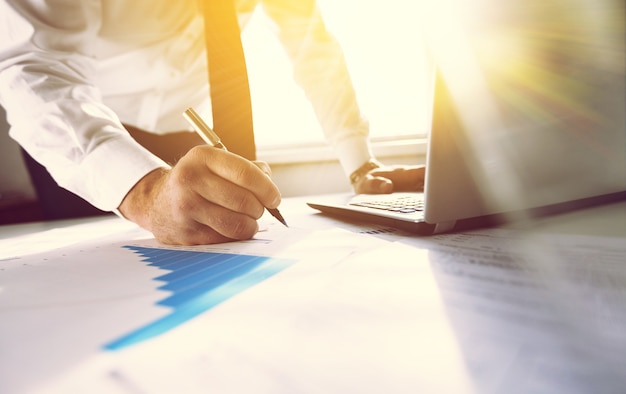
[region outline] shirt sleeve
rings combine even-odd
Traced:
[[[262,4],[265,12],[275,24],[277,34],[293,65],[294,79],[301,87],[312,105],[327,140],[334,148],[347,176],[373,156],[369,144],[369,125],[366,119],[362,116],[341,48],[336,40],[326,28],[315,0],[263,0]]]
[[[10,135],[36,160],[46,167],[58,184],[83,198],[101,210],[114,211],[135,183],[153,169],[168,166],[142,147],[128,134],[114,112],[103,104],[100,91],[96,87],[95,59],[91,49],[95,43],[101,19],[101,3],[96,1],[63,1],[44,5],[40,1],[15,0],[0,2],[0,29],[5,29],[0,36],[0,104],[5,108],[10,126]]]

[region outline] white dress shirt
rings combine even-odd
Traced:
[[[122,123],[160,134],[191,129],[180,113],[190,105],[205,113],[210,106],[208,91],[202,17],[196,0],[77,0],[52,3],[41,0],[0,0],[0,104],[6,109],[11,135],[27,152],[48,169],[59,185],[77,194],[98,208],[109,211],[115,210],[135,183],[150,171],[168,165],[137,144],[124,129]],[[361,116],[341,51],[333,38],[320,32],[321,20],[318,13],[306,18],[292,10],[307,4],[308,0],[294,0],[295,6],[281,6],[285,1],[262,0],[263,7],[274,23],[277,34],[293,63],[295,80],[301,85],[311,102],[329,142],[335,147],[347,175],[372,156],[367,142],[368,124]],[[242,25],[255,7],[256,0],[237,1]]]

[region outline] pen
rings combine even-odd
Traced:
[[[197,134],[208,144],[220,149],[227,150],[227,149],[222,143],[218,135],[210,128],[193,108],[188,108],[183,113],[183,115],[193,127]],[[284,226],[289,227],[277,208],[266,208],[271,215],[280,221]]]

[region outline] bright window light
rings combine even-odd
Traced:
[[[318,0],[328,28],[342,46],[362,111],[370,122],[372,139],[391,139],[425,135],[429,124],[429,105],[432,93],[431,71],[419,25],[416,21],[417,6],[415,0]],[[270,147],[319,143],[323,141],[323,135],[311,106],[301,90],[292,79],[291,65],[280,44],[269,29],[262,13],[257,12],[251,20],[243,34],[251,88],[257,144],[261,147]]]

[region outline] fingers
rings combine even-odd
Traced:
[[[243,240],[251,237],[234,238],[225,236],[214,230],[213,228],[197,223],[197,227],[187,227],[185,231],[169,232],[153,232],[157,241],[163,244],[180,245],[190,246],[197,245],[204,245],[236,241],[239,239]]]
[[[195,212],[197,216],[205,212],[214,211],[218,206],[234,213],[239,213],[257,219],[261,217],[264,211],[264,206],[255,195],[249,190],[218,176],[211,171],[203,167],[189,166],[180,166],[173,171],[171,182],[174,188],[182,190],[188,190],[188,193],[193,193],[198,196],[194,204],[190,204],[186,208],[191,212]],[[180,196],[181,199],[185,197],[189,198],[189,196]],[[206,223],[206,220],[202,220],[201,223]],[[266,177],[261,174],[260,177]]]
[[[268,163],[261,161],[253,161],[253,165],[254,164],[266,174],[266,175],[271,177],[272,174],[271,169]]]
[[[203,160],[207,168],[214,174],[219,177],[252,193],[262,205],[268,208],[275,208],[280,204],[281,198],[280,193],[277,187],[267,175],[271,172],[267,163],[257,162],[253,163],[234,154],[224,151],[205,146],[200,146],[193,149],[187,154],[200,156],[199,160]]]
[[[179,226],[182,233],[181,238],[191,243],[224,241],[222,237],[229,239],[249,239],[259,230],[256,219],[260,218],[264,212],[265,207],[276,207],[280,201],[280,193],[267,174],[270,167],[263,163],[252,163],[236,155],[209,147],[196,147],[181,159],[169,174],[168,184],[169,192],[175,203],[174,209],[183,220]],[[172,238],[163,237],[170,243]]]
[[[252,238],[258,231],[257,221],[246,215],[231,211],[215,204],[197,203],[188,204],[187,209],[172,217],[173,222],[154,231],[155,236],[158,241],[167,244],[192,245],[221,243]]]
[[[384,167],[371,171],[371,175],[375,177],[383,177],[392,181],[394,185],[394,190],[399,191],[422,191],[424,186],[425,166],[387,166],[389,167]]]
[[[393,192],[394,186],[392,181],[386,178],[382,177],[376,177],[370,174],[368,174],[360,180],[355,186],[355,192],[359,194],[385,194]]]
[[[422,191],[424,186],[425,166],[385,166],[380,168],[372,170],[365,176],[354,187],[356,193],[379,194],[390,193],[394,191]]]
[[[156,239],[161,243],[186,245],[207,244],[252,238],[258,230],[257,220],[263,214],[265,207],[276,207],[280,202],[280,193],[269,177],[269,166],[263,162],[252,163],[236,155],[206,146],[194,148],[172,168],[155,170],[140,180],[129,192],[120,205],[120,213],[153,233]]]
[[[206,199],[197,190],[196,175],[190,175],[187,166],[183,166],[180,170],[175,168],[165,174],[165,179],[161,182],[153,183],[150,188],[155,191],[149,194],[154,198],[143,199],[142,203],[138,205],[141,212],[140,217],[134,216],[134,221],[151,231],[157,240],[162,243],[186,245],[207,244],[237,240],[249,239],[255,235],[258,230],[258,225],[255,218],[246,213],[234,211]],[[255,200],[257,205],[261,205]]]

